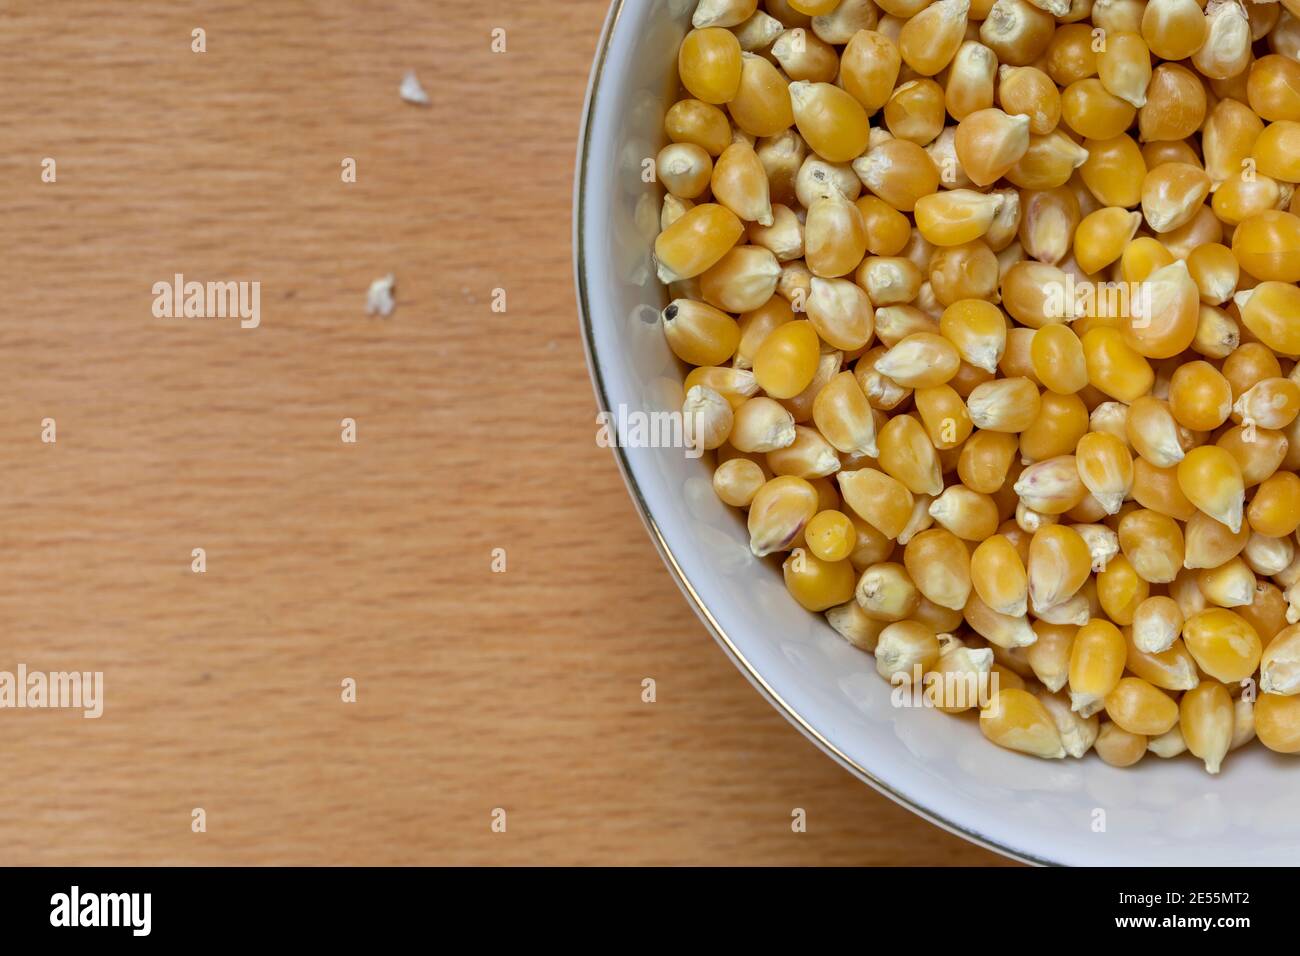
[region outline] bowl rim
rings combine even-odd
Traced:
[[[613,456],[643,524],[672,577],[694,611],[735,666],[781,715],[838,764],[881,794],[933,824],[968,841],[1019,862],[1035,865],[1057,865],[1052,861],[1014,849],[940,815],[897,792],[890,785],[840,750],[779,694],[752,665],[713,615],[688,579],[651,512],[621,446],[613,442]],[[596,113],[595,108],[613,36],[628,0],[612,0],[597,46],[585,96],[577,145],[574,182],[572,237],[577,308],[583,346],[598,408],[610,408],[608,392],[597,354],[588,295],[586,240],[584,229],[591,142]]]

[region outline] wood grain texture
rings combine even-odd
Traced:
[[[605,0],[255,4],[15,0],[0,10],[0,298],[8,307],[1,337],[0,666],[105,671],[106,713],[96,722],[65,711],[0,711],[0,746],[7,770],[0,807],[0,864],[989,863],[996,857],[926,824],[858,783],[807,742],[751,689],[689,612],[641,528],[608,451],[594,446],[594,404],[575,319],[569,237],[574,146],[588,68],[605,11]],[[261,327],[153,318],[151,285],[173,277],[261,282]],[[366,286],[393,271],[399,307],[387,320],[364,315]],[[435,102],[425,109],[400,101],[397,82],[414,67]],[[657,678],[658,703],[640,703],[642,677]],[[807,808],[809,832],[790,833],[793,806]],[[508,54],[489,52],[492,28],[507,29]],[[359,442],[340,442],[341,418],[357,419]],[[489,310],[494,287],[508,289],[509,313]],[[358,680],[358,703],[340,702],[342,678]],[[489,831],[492,808],[508,810],[507,833]],[[193,547],[206,548],[208,572],[190,573]],[[490,573],[494,547],[508,550],[508,572]],[[57,159],[57,183],[40,182],[42,158]],[[342,158],[357,159],[358,182],[341,183]],[[39,441],[45,417],[57,419],[57,444]],[[207,31],[207,53],[190,52],[192,28]],[[208,832],[191,833],[192,808],[205,808]]]

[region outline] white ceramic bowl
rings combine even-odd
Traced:
[[[1249,865],[1292,864],[1300,854],[1297,764],[1255,745],[1231,754],[1218,777],[1209,777],[1189,755],[1165,762],[1151,755],[1133,769],[1112,769],[1093,755],[1081,760],[1044,761],[999,749],[982,738],[975,724],[925,709],[892,707],[889,685],[875,673],[872,658],[844,642],[819,615],[807,614],[788,596],[777,565],[751,556],[742,515],[722,504],[711,491],[709,460],[692,460],[673,448],[625,448],[615,451],[631,493],[665,562],[688,600],[737,666],[772,704],[822,749],[874,788],[940,826],[1022,861],[1066,864]],[[663,145],[662,116],[675,89],[676,48],[688,27],[694,0],[614,0],[593,69],[579,147],[575,202],[575,254],[581,319],[598,402],[603,410],[671,411],[680,409],[682,370],[665,343],[656,317],[667,297],[654,275],[650,252],[658,226],[660,187],[642,182],[640,165]]]

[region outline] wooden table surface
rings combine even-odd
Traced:
[[[259,4],[10,0],[0,11],[0,301],[4,301],[0,402],[0,669],[104,671],[105,711],[97,721],[66,710],[0,710],[0,864],[718,864],[978,864],[998,859],[920,820],[853,779],[790,727],[735,671],[684,603],[636,517],[608,450],[595,447],[595,405],[580,346],[570,270],[570,202],[575,133],[606,0]],[[260,281],[261,327],[242,330],[234,320],[155,318],[152,285],[180,273],[195,281]],[[364,314],[369,282],[392,271],[399,305],[388,319]],[[399,79],[413,67],[434,101],[423,108],[398,99]],[[794,806],[807,809],[808,833],[791,833]],[[658,681],[657,703],[640,702],[645,676]],[[490,51],[493,29],[505,29],[507,53]],[[341,441],[342,419],[357,421],[357,442]],[[206,572],[191,571],[192,549],[206,550]],[[507,292],[505,314],[490,309],[495,288]],[[491,570],[495,548],[506,549],[506,573]],[[45,418],[55,419],[57,442],[41,441]],[[205,30],[206,53],[192,52],[193,29]],[[357,702],[342,701],[344,679],[356,680]],[[506,810],[506,832],[492,831],[493,809]],[[44,159],[55,159],[56,181],[42,182]],[[194,809],[204,809],[206,832],[193,832]],[[341,181],[350,156],[358,181]]]

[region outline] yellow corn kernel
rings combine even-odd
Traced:
[[[972,588],[971,571],[972,555],[963,541],[946,529],[932,529],[922,531],[907,542],[903,557],[905,569],[922,595],[939,606],[959,611],[966,605]]]
[[[892,410],[911,396],[912,390],[900,385],[876,370],[875,364],[888,351],[883,346],[870,350],[862,355],[855,366],[854,375],[872,407],[884,411]],[[884,308],[877,311],[876,331],[878,336],[885,338],[881,331],[883,325],[889,317],[890,308]]]
[[[1149,742],[1146,736],[1130,733],[1112,721],[1101,725],[1093,749],[1104,762],[1112,766],[1120,768],[1132,766],[1141,760],[1146,754]]]
[[[1254,702],[1242,696],[1233,702],[1234,711],[1233,734],[1229,751],[1237,749],[1255,739]]]
[[[815,201],[808,211],[804,230],[805,258],[808,267],[816,277],[833,278],[845,275],[856,269],[866,253],[867,239],[865,223],[857,206],[839,193]]]
[[[1207,772],[1215,775],[1220,771],[1222,760],[1230,748],[1233,736],[1234,714],[1232,699],[1223,685],[1212,681],[1202,681],[1197,687],[1185,693],[1179,703],[1180,727],[1189,750],[1204,762]]]
[[[1005,482],[1018,446],[1017,438],[1012,434],[989,431],[977,431],[970,436],[962,446],[957,471],[962,484],[976,492],[988,495],[998,491]]]
[[[881,471],[871,468],[863,468],[857,470],[837,473],[836,478],[847,505],[857,514],[891,540],[896,539],[906,526],[912,512],[913,500],[911,492],[900,482]]]
[[[939,494],[943,489],[943,480],[936,451],[919,421],[910,415],[897,415],[890,419],[878,434],[879,458],[880,468],[892,477],[901,482],[914,494]]]
[[[957,350],[962,360],[989,372],[995,372],[1006,347],[1007,321],[1001,310],[992,303],[975,299],[965,299],[949,305],[939,319],[940,332]]]
[[[1183,626],[1183,640],[1202,671],[1220,681],[1234,683],[1252,676],[1259,664],[1262,652],[1261,640],[1253,627],[1241,616],[1225,608],[1213,607],[1188,617]]]
[[[747,508],[765,481],[762,467],[755,462],[745,458],[733,458],[721,463],[713,474],[712,483],[715,492],[724,503],[736,508]]]
[[[1089,274],[1097,272],[1119,259],[1141,224],[1142,218],[1137,212],[1131,212],[1120,207],[1106,207],[1092,212],[1079,223],[1074,236],[1074,253],[1079,267]]]
[[[1191,570],[1216,568],[1235,557],[1243,550],[1249,538],[1250,530],[1244,523],[1241,529],[1234,533],[1223,524],[1198,510],[1185,524],[1186,550],[1183,566]]]
[[[865,152],[868,143],[869,127],[867,115],[858,101],[844,90],[830,84],[799,81],[790,84],[789,91],[795,123],[802,137],[814,151],[830,162],[849,162]]]
[[[847,560],[831,561],[822,560],[803,548],[795,548],[782,564],[785,583],[789,592],[801,606],[810,611],[819,612],[844,603],[853,598],[855,577],[852,566]]]
[[[1250,108],[1258,115],[1268,121],[1284,120],[1293,121],[1300,120],[1300,65],[1285,56],[1275,54],[1262,57],[1252,64],[1247,81],[1247,92]]]
[[[1255,575],[1266,577],[1285,572],[1295,559],[1296,547],[1289,538],[1272,537],[1253,532],[1250,537],[1243,552],[1244,562]],[[1252,589],[1252,599],[1241,606],[1249,606],[1258,597],[1258,580]]]
[[[1063,514],[1075,507],[1086,497],[1088,493],[1079,476],[1074,455],[1062,455],[1031,464],[1022,471],[1014,484],[1014,492],[1025,506],[1043,515],[1052,516]]]
[[[804,253],[803,240],[803,222],[791,207],[780,204],[771,206],[771,224],[766,226],[753,221],[748,224],[746,229],[747,237],[750,243],[767,249],[775,255],[778,261],[784,264],[802,258]]]
[[[788,549],[797,541],[807,523],[817,512],[819,503],[816,489],[806,480],[790,476],[772,478],[761,487],[751,502],[748,519],[751,551],[758,557]]]
[[[1089,418],[1086,405],[1077,395],[1063,395],[1048,391],[1040,395],[1040,412],[1032,424],[1020,434],[1020,449],[1023,462],[1031,463],[1068,454],[1074,450],[1080,438],[1088,432]]]
[[[956,372],[961,360],[956,349],[945,337],[925,332],[919,332],[907,336],[886,352],[875,364],[876,371],[909,388],[929,387],[946,383]]]
[[[1026,66],[1035,62],[1046,50],[1053,36],[1055,21],[1052,14],[1023,0],[995,0],[979,30],[979,39],[997,53],[1000,62],[1015,66]]]
[[[903,214],[883,200],[873,195],[860,197],[856,202],[865,224],[868,239],[867,246],[868,252],[874,256],[896,256],[906,247],[911,231],[911,224]]]
[[[1130,402],[1149,392],[1154,382],[1154,372],[1145,357],[1131,347],[1118,329],[1099,327],[1088,330],[1082,340],[1090,384],[1106,394],[1121,401]]]
[[[740,85],[742,52],[736,35],[718,26],[690,31],[683,40],[679,49],[678,68],[683,85],[697,99],[708,104],[723,104],[733,99]]]
[[[1295,322],[1295,316],[1300,313],[1300,289],[1289,283],[1278,281],[1266,281],[1245,292],[1237,293],[1236,300],[1240,310],[1243,324],[1265,345],[1276,352],[1289,355],[1300,355],[1300,323]]]
[[[769,452],[767,456],[768,466],[775,475],[791,475],[809,480],[823,478],[838,471],[841,465],[838,453],[815,429],[800,425],[795,425],[795,440],[787,447]]]
[[[838,53],[833,46],[825,42],[812,31],[800,28],[784,31],[771,46],[770,53],[777,60],[785,74],[793,81],[832,82],[838,73],[839,63]]]
[[[987,195],[969,190],[958,189],[924,196],[916,201],[915,212],[917,227],[925,239],[938,246],[953,246],[967,243],[979,238],[987,232],[996,213],[1005,200],[1002,196]]]
[[[665,336],[674,354],[689,364],[699,366],[717,366],[726,361],[735,353],[740,337],[739,326],[730,315],[704,303],[678,298],[668,305],[661,315]]]
[[[1014,616],[1024,615],[1028,608],[1028,575],[1019,553],[1004,535],[996,534],[982,541],[970,555],[970,573],[971,585],[984,603],[998,613]]]
[[[855,33],[843,50],[840,63],[840,83],[861,104],[868,114],[876,112],[887,102],[895,86],[901,63],[901,57],[897,47],[891,39],[873,29],[868,28]]]
[[[990,675],[994,666],[994,652],[988,648],[974,648],[966,646],[964,642],[950,634],[940,634],[939,638],[940,654],[933,671],[938,679],[933,685],[937,709],[949,714],[964,712],[979,704],[996,686]]]
[[[713,163],[708,154],[702,147],[687,143],[674,143],[662,148],[656,159],[656,176],[665,187],[670,195],[685,199],[694,199],[700,196],[709,186]]]
[[[1143,107],[1146,102],[1146,91],[1152,76],[1150,52],[1144,39],[1139,34],[1131,32],[1119,32],[1107,36],[1104,49],[1096,56],[1097,73],[1101,83],[1109,93],[1136,107]]]
[[[1179,260],[1154,271],[1143,281],[1140,293],[1127,314],[1122,317],[1121,331],[1127,344],[1142,356],[1159,359],[1170,358],[1184,351],[1195,337],[1199,316],[1199,291],[1189,272],[1185,261]]]
[[[1126,668],[1136,676],[1162,689],[1173,691],[1183,691],[1197,686],[1201,682],[1196,661],[1181,639],[1176,639],[1167,650],[1156,652],[1146,652],[1136,646],[1130,628],[1125,628],[1123,633],[1126,641]]]
[[[811,293],[806,303],[806,310],[809,320],[822,340],[834,348],[850,351],[861,349],[870,341],[874,328],[874,311],[866,292],[859,286],[848,280],[814,277],[811,281]]]
[[[904,257],[873,257],[862,260],[855,275],[856,283],[866,291],[872,303],[877,307],[914,302],[919,292],[924,278],[919,268],[911,260]]]
[[[1136,509],[1123,514],[1120,520],[1118,532],[1121,549],[1137,574],[1145,581],[1152,583],[1167,583],[1174,580],[1183,564],[1185,549],[1183,533],[1176,521],[1166,515],[1146,509]]]
[[[1043,136],[1031,136],[1028,148],[1019,161],[1005,174],[1005,178],[1014,185],[1026,189],[1052,189],[1067,183],[1075,169],[1079,169],[1089,158],[1089,152],[1059,129]]]
[[[1243,270],[1258,279],[1293,283],[1300,278],[1300,216],[1270,208],[1249,216],[1238,224],[1232,238],[1232,252]]]
[[[980,712],[980,731],[992,742],[1004,748],[1048,759],[1062,759],[1067,754],[1055,721],[1041,701],[1032,694],[1022,689],[1007,687],[1000,689]]]
[[[1098,712],[1103,708],[1106,696],[1115,688],[1123,675],[1126,657],[1125,642],[1120,630],[1108,621],[1097,618],[1082,626],[1075,635],[1072,645],[1068,680],[1071,708],[1086,717]]]
[[[1154,70],[1146,91],[1146,102],[1138,111],[1139,136],[1142,142],[1182,140],[1193,134],[1204,122],[1208,105],[1205,87],[1195,73],[1175,63],[1167,62],[1161,64]]]
[[[1125,208],[1140,203],[1142,183],[1148,170],[1138,144],[1130,136],[1122,134],[1106,140],[1085,140],[1084,146],[1089,156],[1080,168],[1080,175],[1086,187],[1098,202],[1108,207]]]
[[[1265,692],[1288,697],[1300,692],[1300,624],[1291,624],[1270,641],[1260,659],[1260,689]]]
[[[1176,725],[1164,734],[1148,739],[1147,746],[1148,751],[1163,759],[1169,759],[1187,752],[1187,747],[1180,728]]]
[[[754,15],[757,9],[757,0],[701,0],[692,15],[692,25],[697,28],[714,27],[729,27],[738,26]]]
[[[808,386],[817,370],[820,345],[816,331],[810,321],[798,320],[781,324],[766,337],[754,358],[754,374],[759,385],[771,398],[786,399],[796,396]]]
[[[727,398],[734,410],[738,408],[757,393],[758,387],[750,371],[738,368],[704,366],[690,370],[683,384],[683,390],[687,392],[696,385],[705,385]]]
[[[1249,421],[1258,426],[1269,429],[1283,429],[1295,419],[1300,411],[1300,384],[1288,378],[1270,377],[1256,383],[1239,396],[1233,406],[1233,419],[1244,422]]]
[[[1201,446],[1191,450],[1178,465],[1177,475],[1179,487],[1189,500],[1201,511],[1225,525],[1236,534],[1241,528],[1244,506],[1244,485],[1242,471],[1236,459],[1228,452],[1218,446]]]
[[[1175,371],[1170,381],[1169,408],[1177,424],[1194,431],[1211,431],[1227,420],[1232,408],[1232,396],[1231,387],[1227,380],[1213,365],[1203,361],[1193,361],[1180,365]]]
[[[666,113],[664,123],[665,131],[672,142],[693,144],[702,148],[712,157],[718,157],[731,143],[731,130],[725,113],[716,106],[694,99],[684,99],[674,104]]]
[[[870,405],[852,372],[839,372],[818,392],[813,405],[813,421],[826,440],[844,454],[877,457],[879,453],[876,438],[874,418]]]
[[[1125,626],[1132,624],[1136,608],[1149,597],[1150,589],[1148,582],[1140,576],[1126,557],[1121,554],[1112,558],[1097,576],[1098,598],[1107,616],[1118,625]]]
[[[1157,467],[1162,468],[1172,467],[1182,460],[1185,454],[1183,442],[1186,435],[1174,417],[1167,402],[1148,396],[1142,396],[1131,402],[1126,420],[1126,429],[1129,442],[1135,452]]]
[[[1056,524],[1040,528],[1031,539],[1028,567],[1029,592],[1035,611],[1050,609],[1066,602],[1075,594],[1088,578],[1092,563],[1091,553],[1083,537],[1067,525]]]
[[[1105,699],[1105,710],[1108,717],[1121,728],[1131,733],[1152,737],[1164,734],[1177,724],[1179,719],[1179,706],[1171,697],[1151,684],[1137,677],[1123,677]]]
[[[1063,186],[1052,190],[1026,192],[1022,197],[1022,212],[1019,235],[1023,250],[1031,258],[1054,265],[1066,257],[1070,250],[1071,238],[1081,218],[1078,200],[1068,187]]]
[[[1205,41],[1208,29],[1206,17],[1195,0],[1149,0],[1142,17],[1141,26],[1142,37],[1155,55],[1166,60],[1184,60],[1202,48]]]
[[[1290,471],[1280,471],[1262,482],[1255,494],[1247,511],[1247,517],[1252,528],[1262,534],[1280,537],[1290,534],[1300,527],[1300,477]]]
[[[845,603],[829,609],[825,613],[828,622],[832,628],[854,646],[869,653],[873,653],[877,644],[879,635],[889,622],[879,621],[867,616],[854,598]]]
[[[1251,27],[1246,11],[1239,3],[1225,2],[1207,6],[1205,14],[1206,33],[1202,46],[1191,55],[1192,62],[1200,73],[1208,78],[1224,80],[1240,75],[1251,63]]]
[[[1300,696],[1286,696],[1275,694],[1263,694],[1256,699],[1254,714],[1256,735],[1265,746],[1277,752],[1289,754],[1300,753]]]
[[[1056,85],[1048,75],[1033,67],[1018,67],[1003,64],[998,70],[997,94],[999,105],[1008,114],[1026,116],[1029,120],[1029,132],[1035,135],[1045,135],[1057,127],[1061,114],[1061,97]]]
[[[1132,640],[1137,649],[1148,654],[1159,654],[1168,650],[1180,636],[1184,618],[1179,605],[1172,599],[1162,594],[1148,598],[1138,605],[1133,617],[1132,630]]]
[[[1104,509],[1107,514],[1116,514],[1132,489],[1134,481],[1134,469],[1133,460],[1126,444],[1114,435],[1102,432],[1091,432],[1080,438],[1075,451],[1076,463],[1082,483]]]
[[[888,132],[895,137],[923,147],[934,140],[944,129],[945,110],[943,90],[936,81],[926,78],[918,78],[900,84],[893,92],[884,107],[882,115]]]
[[[812,554],[821,561],[834,562],[847,561],[858,539],[858,533],[848,515],[841,511],[817,511],[803,532],[803,537]]]
[[[972,432],[973,424],[961,396],[948,384],[917,388],[914,396],[915,404],[928,438],[935,448],[942,451],[961,446]]]
[[[1236,322],[1221,309],[1202,304],[1199,312],[1197,330],[1191,348],[1207,358],[1221,359],[1226,357],[1240,345],[1240,332]]]
[[[1244,182],[1241,176],[1256,140],[1264,128],[1264,123],[1248,106],[1234,99],[1228,98],[1219,101],[1209,113],[1202,131],[1202,143],[1205,169],[1214,182],[1226,185],[1233,183],[1240,185]],[[1220,197],[1215,193],[1216,204]]]
[[[1060,691],[1068,681],[1069,663],[1073,641],[1078,628],[1073,625],[1057,625],[1035,620],[1032,627],[1038,639],[1026,649],[1026,658],[1038,680],[1054,693]]]
[[[714,450],[727,441],[734,423],[734,412],[728,400],[717,392],[704,386],[697,385],[687,392],[682,409],[685,428],[685,437],[689,447],[704,450]]]
[[[1105,140],[1121,135],[1131,126],[1136,114],[1136,107],[1129,102],[1109,92],[1099,78],[1086,78],[1070,84],[1061,94],[1061,108],[1062,118],[1068,127],[1085,138]]]
[[[755,222],[763,226],[771,226],[774,220],[766,172],[753,148],[747,144],[737,142],[722,153],[712,171],[711,188],[715,199],[745,221]]]
[[[1256,163],[1258,173],[1288,183],[1300,183],[1300,121],[1278,121],[1268,124],[1255,141],[1251,154]]]
[[[937,0],[906,21],[898,37],[898,47],[903,61],[922,76],[931,76],[943,70],[952,60],[963,40],[966,29],[969,0]]]
[[[977,185],[989,185],[1005,174],[1025,155],[1030,143],[1029,116],[1010,115],[995,107],[976,111],[965,117],[957,126],[954,143],[957,158],[967,176]]]
[[[861,183],[849,164],[828,162],[815,154],[807,154],[801,161],[794,178],[795,197],[799,204],[809,209],[817,199],[841,196],[851,201],[856,200],[861,193]]]
[[[712,267],[728,253],[744,233],[744,226],[735,214],[717,203],[703,203],[691,209],[658,236],[655,243],[655,256],[661,281],[670,283],[700,275]]]
[[[890,621],[903,621],[911,616],[919,603],[920,594],[901,564],[893,562],[884,562],[868,567],[858,580],[855,595],[858,602],[869,616]]]
[[[859,31],[874,29],[877,25],[880,14],[872,0],[841,0],[830,12],[814,16],[812,24],[813,31],[824,41],[836,45],[841,45],[850,41]]]
[[[939,641],[934,631],[922,622],[909,620],[892,622],[879,633],[874,653],[877,672],[896,685],[910,683],[934,668],[939,659],[940,651]]]
[[[997,59],[990,49],[975,41],[967,40],[961,44],[953,58],[948,70],[948,78],[945,87],[945,102],[948,113],[959,121],[977,111],[993,106],[997,65]]]
[[[935,193],[939,186],[939,171],[926,151],[905,139],[891,139],[867,151],[866,155],[853,160],[853,170],[865,186],[895,209],[902,212],[912,212],[919,198]]]
[[[1239,557],[1235,557],[1216,567],[1202,569],[1198,575],[1198,585],[1202,593],[1211,603],[1220,607],[1232,608],[1251,604],[1255,596],[1256,580],[1254,574],[1246,562]]]
[[[937,249],[930,260],[929,283],[938,303],[945,308],[958,301],[996,298],[999,281],[999,269],[996,256],[985,241],[978,240],[962,245]]]
[[[1135,239],[1130,243],[1121,257],[1121,271],[1126,282],[1144,282],[1151,274],[1175,261],[1174,255],[1158,240],[1152,237],[1146,236]]]
[[[1151,168],[1144,178],[1142,188],[1142,211],[1147,222],[1156,233],[1169,232],[1187,223],[1202,206],[1210,191],[1211,183],[1209,176],[1199,166],[1180,162],[1166,162]]]
[[[938,524],[966,541],[981,541],[996,531],[999,520],[998,507],[992,497],[972,490],[962,485],[956,484],[949,486],[930,503],[929,512]]]
[[[791,413],[771,398],[760,396],[749,399],[735,409],[733,425],[729,440],[737,450],[747,453],[765,453],[789,446],[794,442],[796,436],[794,419]]]
[[[1188,256],[1187,263],[1189,271],[1199,290],[1202,303],[1213,305],[1221,305],[1229,300],[1235,291],[1240,277],[1240,268],[1236,257],[1228,247],[1217,243],[1198,247]]]
[[[1031,380],[1023,377],[1014,377],[987,382],[976,387],[967,398],[967,407],[972,421],[977,428],[999,432],[1018,433],[1029,427],[1037,417],[1041,403],[1039,392]]]

